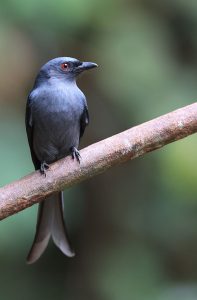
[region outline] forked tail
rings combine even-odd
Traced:
[[[53,240],[56,245],[65,255],[72,258],[75,254],[70,245],[66,228],[64,220],[63,207],[64,209],[63,200],[63,192],[59,192],[49,196],[43,201],[39,205],[37,224],[36,228],[36,232],[33,243],[27,258],[27,263],[30,264],[36,262],[45,250],[48,244],[51,235]]]

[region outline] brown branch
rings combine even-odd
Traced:
[[[0,220],[16,213],[38,202],[47,195],[55,191],[62,190],[84,180],[103,172],[113,166],[138,157],[172,142],[183,138],[193,133],[197,132],[197,103],[181,108],[175,111],[152,120],[101,141],[81,150],[82,161],[80,165],[69,156],[51,165],[46,178],[41,175],[39,171],[33,173],[19,180],[0,188]]]

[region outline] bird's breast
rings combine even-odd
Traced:
[[[35,151],[40,160],[45,160],[51,162],[56,160],[66,155],[69,151],[72,146],[78,147],[80,131],[80,121],[81,115],[83,111],[83,98],[81,98],[80,94],[58,90],[54,91],[48,92],[43,93],[42,97],[40,97],[39,101],[35,101],[32,105],[32,109],[34,126],[34,145]]]

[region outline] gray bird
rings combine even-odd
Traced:
[[[97,64],[90,62],[82,62],[76,59],[68,57],[60,57],[49,61],[41,68],[38,74],[33,88],[28,97],[26,111],[26,128],[31,154],[32,160],[36,169],[46,176],[46,171],[50,164],[70,154],[71,154],[73,159],[77,159],[80,163],[80,155],[78,150],[79,142],[89,121],[88,109],[86,99],[81,90],[77,87],[76,80],[77,76],[85,70],[97,67]],[[51,237],[56,245],[66,256],[71,257],[75,255],[70,245],[64,220],[63,211],[63,192],[59,192],[47,197],[39,205],[37,224],[35,237],[30,251],[27,258],[27,263],[34,263],[42,254],[46,248]]]

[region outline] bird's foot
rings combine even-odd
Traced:
[[[75,147],[71,147],[71,153],[73,161],[74,159],[78,159],[77,160],[80,164],[81,158],[80,152],[75,148]]]
[[[49,166],[45,161],[41,163],[40,169],[40,173],[46,177],[46,170],[50,169],[49,168]]]

